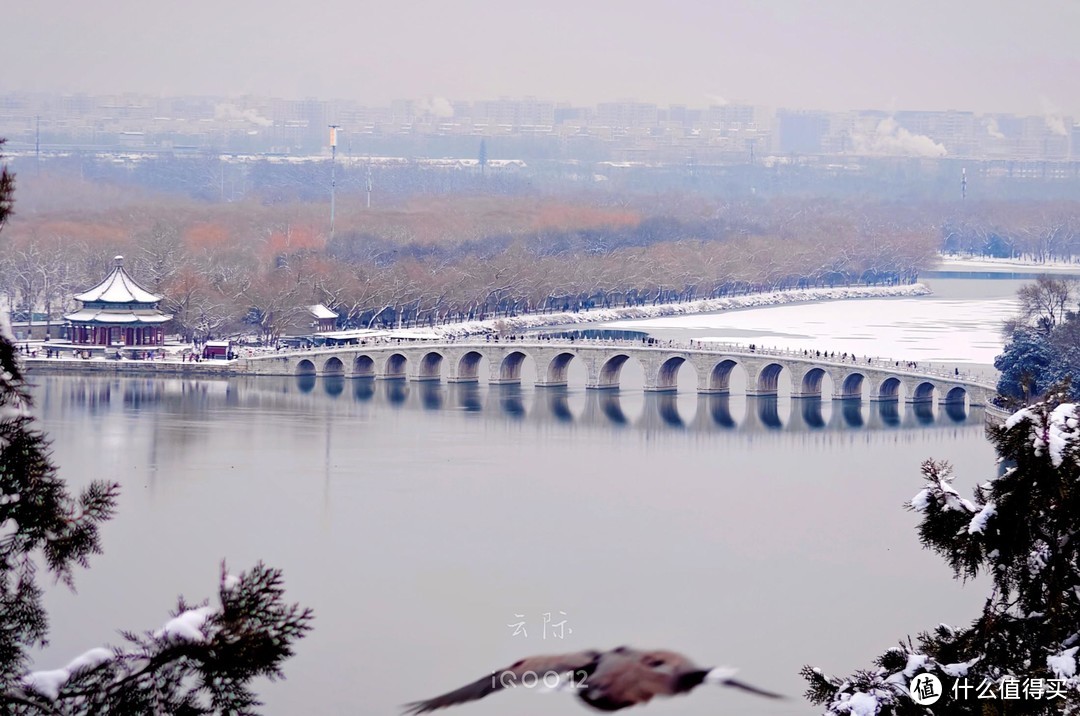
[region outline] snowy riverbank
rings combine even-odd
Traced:
[[[547,327],[674,316],[832,300],[923,296],[932,293],[929,288],[920,283],[895,286],[864,286],[787,290],[691,301],[682,303],[584,310],[579,312],[561,312],[545,314],[529,314],[513,317],[454,323],[421,330],[444,336],[459,337],[497,332],[513,332]]]
[[[940,256],[940,262],[932,268],[937,271],[963,271],[1035,273],[1055,273],[1080,274],[1080,261],[1050,260],[1039,262],[1033,260],[1021,258],[1000,258],[966,255],[956,255],[944,254]]]

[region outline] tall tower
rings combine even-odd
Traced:
[[[331,161],[331,196],[330,219],[330,238],[334,239],[335,223],[335,209],[336,179],[335,168],[337,137],[337,131],[340,127],[340,125],[333,124],[329,125],[330,131]]]
[[[966,200],[966,189],[967,185],[966,172],[966,168],[962,168],[961,189],[961,196],[962,200]]]
[[[371,206],[371,195],[373,187],[372,170],[370,157],[367,166],[367,199],[366,206],[369,210]]]

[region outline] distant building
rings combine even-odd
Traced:
[[[114,269],[102,282],[74,298],[82,305],[79,310],[64,317],[71,325],[71,342],[82,345],[119,346],[159,346],[164,344],[164,324],[172,319],[172,315],[162,312],[158,306],[163,297],[147,291],[137,284],[124,270],[122,255],[114,258]]]
[[[313,326],[316,332],[335,331],[338,314],[323,304],[317,304],[306,307],[314,319]]]
[[[777,114],[777,118],[779,126],[779,151],[784,154],[822,154],[824,141],[830,127],[830,119],[828,113],[815,111],[780,110]]]
[[[606,127],[629,129],[636,128],[650,128],[656,126],[659,116],[658,105],[651,103],[638,102],[631,100],[624,100],[615,102],[601,103],[597,105],[597,124]]]
[[[202,356],[205,359],[229,360],[233,358],[233,349],[234,343],[230,340],[222,340],[218,341],[208,341],[204,344]]]

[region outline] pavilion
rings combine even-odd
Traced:
[[[98,285],[75,297],[82,307],[74,313],[65,315],[65,319],[71,323],[71,343],[78,345],[117,346],[161,346],[164,342],[164,324],[172,319],[172,315],[163,312],[157,307],[163,297],[147,291],[137,284],[123,269],[123,256],[115,256],[113,271]]]

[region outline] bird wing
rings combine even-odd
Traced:
[[[738,680],[732,679],[727,679],[721,682],[721,685],[737,688],[759,696],[776,699],[785,699],[783,695],[761,689]]]
[[[492,673],[460,688],[430,699],[406,704],[404,713],[410,715],[422,714],[455,705],[477,700],[496,692],[519,684],[527,673],[533,672],[540,682],[548,671],[561,674],[589,667],[596,660],[598,652],[583,651],[565,654],[538,655],[519,660],[510,666]]]

